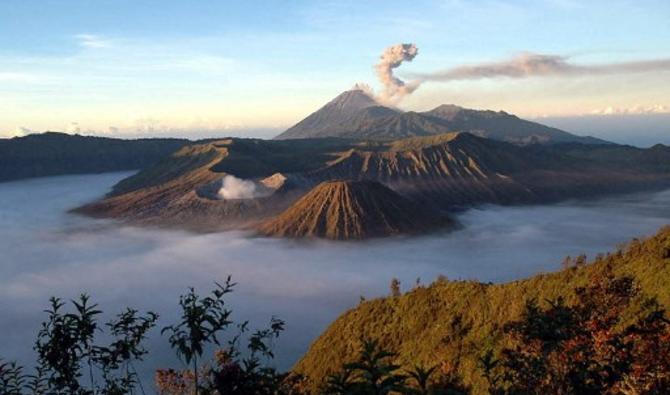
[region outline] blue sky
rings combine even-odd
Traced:
[[[398,68],[398,76],[436,71],[464,64],[497,61],[525,51],[568,56],[572,62],[591,64],[670,58],[670,2],[666,1],[402,1],[182,1],[4,0],[0,2],[0,135],[23,130],[91,130],[99,133],[162,130],[238,130],[288,126],[358,81],[379,89],[372,69],[383,49],[399,42],[415,42],[420,52],[414,61]],[[562,77],[540,77],[520,80],[496,79],[425,84],[400,104],[401,108],[424,110],[443,103],[457,103],[468,107],[502,109],[528,117],[571,116],[592,113],[665,111],[670,104],[670,74],[667,70],[625,75]]]

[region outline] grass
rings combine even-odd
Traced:
[[[625,247],[581,267],[573,267],[555,273],[538,275],[527,279],[503,284],[487,284],[470,281],[455,281],[439,280],[427,287],[418,287],[401,296],[382,298],[365,302],[339,317],[312,345],[308,352],[294,367],[294,371],[308,376],[316,385],[356,355],[362,337],[378,340],[385,349],[398,353],[398,363],[404,366],[440,364],[453,367],[473,389],[473,393],[483,393],[484,381],[477,360],[488,350],[499,351],[504,345],[503,324],[519,318],[528,299],[535,298],[545,307],[548,301],[564,295],[568,302],[574,301],[574,288],[587,284],[593,273],[610,263],[616,274],[633,276],[643,295],[656,297],[662,306],[670,306],[670,230],[665,227],[655,236],[643,241],[635,240]],[[641,307],[641,297],[624,315],[632,318]]]

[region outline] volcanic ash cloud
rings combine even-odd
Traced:
[[[398,68],[404,61],[411,61],[418,55],[418,49],[415,44],[409,43],[397,44],[385,49],[380,58],[379,62],[375,67],[378,78],[383,86],[382,92],[376,99],[382,103],[389,105],[395,105],[403,98],[417,89],[420,84],[420,81],[415,81],[405,82],[394,75],[394,69]]]

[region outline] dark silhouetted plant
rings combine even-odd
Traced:
[[[368,394],[381,395],[395,392],[405,393],[406,389],[405,384],[407,377],[400,373],[400,366],[395,364],[391,361],[397,354],[382,349],[377,341],[362,339],[361,351],[357,360],[343,366],[342,372],[330,376],[327,380],[325,392],[331,394]]]
[[[115,338],[109,346],[103,347],[97,346],[93,348],[93,361],[99,367],[104,385],[101,390],[106,394],[123,394],[132,392],[136,384],[144,391],[133,363],[134,360],[141,361],[148,352],[142,345],[148,331],[154,327],[158,318],[157,314],[150,312],[145,316],[139,316],[137,310],[129,308],[124,312],[118,315],[115,319],[106,324],[110,334]]]
[[[396,297],[397,297],[401,296],[402,292],[401,291],[401,285],[400,281],[396,278],[392,278],[390,285],[390,290],[391,296]]]
[[[229,276],[223,286],[216,282],[217,288],[212,291],[211,295],[203,298],[196,294],[194,289],[190,288],[188,293],[180,297],[179,304],[182,310],[181,321],[175,325],[168,326],[162,329],[161,333],[170,333],[169,340],[171,346],[176,352],[178,357],[188,365],[192,365],[195,384],[195,393],[199,394],[199,378],[198,361],[202,356],[205,347],[210,344],[220,345],[217,335],[233,323],[230,319],[231,311],[227,309],[223,297],[232,291],[234,284]]]
[[[0,359],[0,393],[10,395],[21,395],[28,379],[27,375],[23,371],[23,367],[16,364],[16,362],[7,362]]]
[[[48,387],[58,393],[83,394],[93,392],[80,383],[82,365],[87,365],[88,373],[91,388],[96,388],[93,375],[92,344],[97,327],[97,316],[102,312],[96,309],[97,305],[89,305],[89,296],[82,294],[77,302],[73,299],[72,303],[76,311],[72,313],[62,313],[61,309],[66,304],[58,298],[50,298],[51,308],[45,311],[48,315],[47,321],[43,323],[35,346],[38,356],[38,364],[42,367],[47,379]]]
[[[35,347],[38,357],[38,362],[34,375],[24,375],[23,369],[13,364],[2,364],[0,371],[1,394],[100,394],[111,395],[132,393],[136,385],[142,385],[132,364],[133,360],[140,360],[147,352],[141,345],[147,333],[155,324],[158,315],[149,312],[146,316],[140,316],[136,310],[129,309],[106,325],[115,341],[109,346],[101,346],[94,343],[95,335],[104,331],[98,325],[97,317],[101,314],[96,305],[90,303],[88,295],[81,295],[78,300],[71,301],[75,311],[63,312],[65,304],[60,298],[50,298],[51,307],[46,311],[48,318],[42,324]]]
[[[407,371],[407,375],[414,383],[414,393],[418,395],[426,395],[431,394],[431,378],[437,369],[437,365],[430,368],[426,368],[421,365],[417,365],[412,369]]]

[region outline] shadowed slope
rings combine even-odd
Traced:
[[[503,111],[477,110],[463,108],[455,105],[441,105],[429,111],[420,114],[442,120],[442,125],[452,131],[466,131],[484,137],[517,144],[577,142],[584,144],[609,144],[606,141],[591,137],[577,136],[559,129],[528,121]]]
[[[126,139],[73,135],[55,132],[47,132],[8,139],[0,139],[0,181],[15,180],[32,177],[39,177],[69,174],[86,174],[139,169],[153,164],[191,142],[185,139],[154,138],[146,139]]]
[[[354,89],[341,94],[321,108],[276,137],[276,139],[317,138],[330,137],[360,139],[389,140],[415,136],[426,136],[442,134],[450,132],[469,132],[479,136],[521,145],[574,142],[585,144],[609,144],[606,141],[591,137],[577,136],[559,129],[528,121],[502,111],[479,110],[467,109],[453,105],[442,105],[425,112],[402,111],[382,106],[362,90]]]
[[[415,233],[451,222],[438,213],[426,210],[379,183],[371,181],[330,181],[321,183],[280,215],[259,227],[259,232],[269,236],[292,237],[318,237],[341,240],[348,239],[361,239],[407,233]]]

